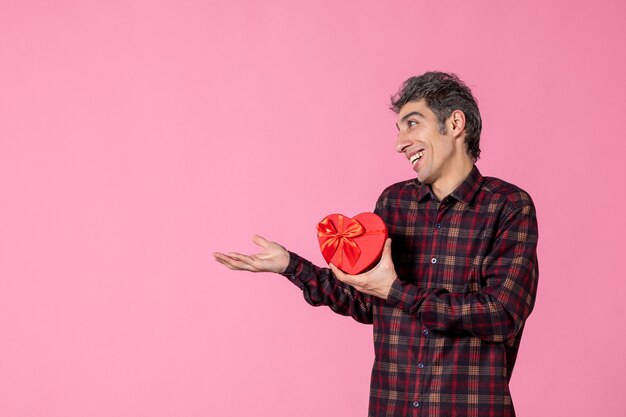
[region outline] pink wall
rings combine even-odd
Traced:
[[[197,416],[365,416],[372,356],[371,328],[306,304],[297,288],[279,276],[232,273],[212,260],[212,250],[254,250],[249,236],[259,232],[322,264],[313,227],[328,212],[356,213],[371,209],[383,187],[413,175],[407,163],[394,152],[395,128],[387,100],[405,78],[432,68],[456,72],[474,88],[484,116],[482,172],[514,182],[529,191],[536,201],[540,225],[540,286],[536,309],[528,323],[511,386],[519,416],[624,417],[625,277],[622,262],[626,226],[623,215],[626,141],[623,134],[626,61],[626,8],[622,1],[427,1],[121,1],[1,1],[0,6],[0,417]]]

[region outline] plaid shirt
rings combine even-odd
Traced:
[[[303,291],[306,301],[313,306],[326,305],[339,314],[348,315],[360,322],[373,324],[375,357],[371,381],[369,416],[489,416],[496,417],[515,416],[508,385],[516,358],[524,324],[534,305],[538,275],[536,252],[537,224],[533,202],[526,192],[499,179],[485,177],[475,168],[457,189],[441,201],[437,200],[429,186],[420,184],[415,178],[389,186],[378,200],[375,211],[386,222],[392,242],[392,256],[398,277],[392,286],[387,300],[363,294],[337,280],[328,268],[319,268],[293,253],[285,275]]]

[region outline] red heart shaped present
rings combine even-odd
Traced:
[[[364,212],[352,218],[339,214],[331,214],[326,217],[317,225],[320,248],[324,258],[328,263],[332,263],[347,274],[358,274],[370,268],[380,259],[384,245],[388,235],[387,229],[382,219],[374,213]]]

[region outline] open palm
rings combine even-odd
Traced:
[[[251,255],[247,255],[234,252],[230,252],[227,254],[215,252],[213,254],[216,260],[227,267],[233,270],[241,270],[255,272],[275,272],[279,273],[284,272],[288,265],[289,261],[289,253],[284,247],[277,243],[268,240],[258,235],[254,235],[252,239],[254,243],[262,248],[261,252]]]

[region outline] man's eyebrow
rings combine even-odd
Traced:
[[[425,118],[424,115],[417,111],[413,111],[407,114],[402,117],[401,122],[403,122],[405,121],[412,116],[416,116],[423,119]],[[398,123],[396,123],[396,126],[399,130],[399,126]]]
[[[417,111],[413,111],[409,113],[402,117],[401,121],[403,122],[404,121],[410,117],[413,116],[417,116],[421,118],[425,118],[424,115]]]

